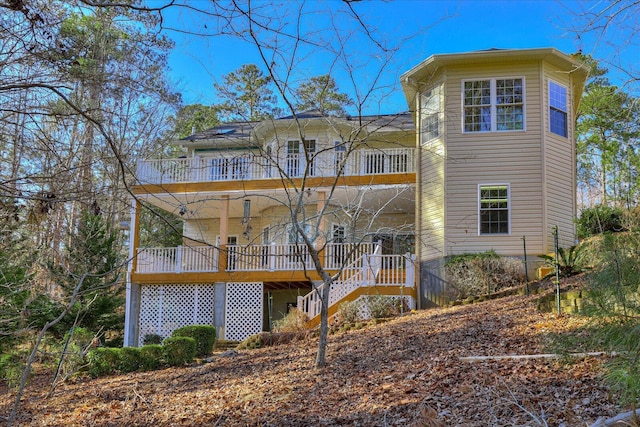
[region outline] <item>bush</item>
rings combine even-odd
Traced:
[[[193,362],[196,354],[196,340],[190,337],[177,336],[166,338],[163,342],[162,349],[163,347],[163,358],[167,365],[172,366],[181,366]]]
[[[346,301],[340,304],[337,311],[338,324],[351,324],[357,322],[359,319],[360,321],[361,301],[358,300],[350,302]]]
[[[115,348],[101,347],[91,350],[88,354],[87,359],[89,363],[89,373],[93,378],[111,374],[118,372],[120,348]]]
[[[140,368],[144,371],[150,371],[156,369],[162,365],[163,349],[162,345],[158,344],[150,344],[140,347]]]
[[[521,284],[524,280],[524,269],[522,261],[516,258],[502,257],[498,255],[493,251],[489,251],[482,253],[475,253],[458,255],[450,257],[445,264],[445,269],[449,287],[448,296],[453,299],[461,299],[496,292],[502,289]]]
[[[137,371],[140,367],[141,363],[141,350],[136,347],[126,347],[120,348],[118,350],[119,355],[118,368],[120,372],[125,373]]]
[[[582,210],[578,219],[576,219],[577,233],[579,238],[584,238],[599,234],[606,232],[617,232],[625,230],[623,223],[624,219],[624,213],[621,208],[599,205],[591,208],[587,208]]]
[[[252,335],[248,337],[239,344],[237,348],[241,350],[248,350],[261,348],[264,346],[263,337],[263,333]]]
[[[143,339],[143,343],[144,345],[155,344],[161,344],[163,340],[162,336],[158,334],[145,334],[144,338]]]
[[[301,311],[295,309],[291,309],[287,315],[281,319],[273,322],[273,332],[297,332],[306,331],[307,329],[306,323],[309,320],[307,315]]]
[[[408,311],[404,305],[405,300],[388,296],[378,295],[365,297],[365,304],[369,311],[371,318],[376,319],[386,318],[398,316],[404,311]]]
[[[0,379],[4,379],[9,387],[13,387],[19,384],[20,380],[24,367],[23,363],[20,357],[14,354],[0,354]]]
[[[194,339],[196,343],[196,357],[205,357],[211,354],[216,338],[216,330],[214,326],[208,325],[191,325],[176,329],[172,333],[172,337],[189,337]]]

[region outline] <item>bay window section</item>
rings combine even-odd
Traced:
[[[496,234],[510,234],[510,212],[509,185],[504,184],[498,185],[479,185],[479,235]]]
[[[564,137],[568,137],[567,124],[567,89],[564,87],[552,81],[549,81],[549,118],[550,132],[551,132]]]
[[[509,78],[507,79],[491,79],[467,81],[463,81],[463,126],[464,132],[479,132],[524,130],[524,78]]]
[[[439,137],[441,132],[442,115],[441,108],[441,90],[439,85],[421,94],[421,105],[420,126],[422,143],[425,143],[430,140]]]

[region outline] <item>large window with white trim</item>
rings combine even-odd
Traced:
[[[479,185],[478,189],[479,195],[479,235],[492,234],[510,234],[510,205],[509,184],[491,184],[489,185]]]
[[[421,132],[421,141],[424,143],[439,136],[441,132],[442,115],[440,90],[440,86],[435,87],[422,93],[420,122]]]
[[[494,79],[472,80],[462,82],[463,100],[463,128],[464,132],[513,131],[515,130],[524,130],[525,102],[524,78],[507,78],[503,79]]]
[[[568,109],[567,96],[567,88],[559,84],[549,80],[549,91],[548,95],[549,101],[549,130],[551,132],[564,137],[568,137],[567,122],[567,113]]]

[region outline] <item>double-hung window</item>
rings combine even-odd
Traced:
[[[549,102],[549,130],[551,132],[564,137],[568,137],[567,124],[567,88],[552,81],[549,81],[549,90],[548,94]]]
[[[436,86],[422,94],[421,105],[421,120],[420,124],[421,128],[421,141],[424,143],[439,136],[441,132],[441,124],[442,120],[441,115],[441,107],[440,86]]]
[[[479,185],[479,235],[492,234],[510,234],[510,212],[509,185],[505,184],[499,184],[495,185]]]
[[[463,81],[463,126],[464,132],[482,132],[524,130],[524,78],[508,78],[506,79],[490,79]]]

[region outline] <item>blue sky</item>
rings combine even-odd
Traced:
[[[569,29],[578,24],[575,14],[596,4],[596,2],[543,0],[533,1],[436,1],[402,0],[387,2],[373,0],[353,3],[354,9],[378,30],[377,39],[400,44],[400,48],[392,60],[387,63],[379,83],[389,88],[383,97],[367,106],[365,113],[391,113],[405,110],[407,106],[399,85],[399,75],[433,54],[462,52],[493,48],[525,48],[554,47],[566,53],[573,53],[580,49],[597,57],[604,57],[610,53],[605,43],[596,44],[593,40],[577,38]],[[177,82],[185,104],[196,103],[211,104],[216,102],[213,83],[220,80],[223,75],[248,63],[256,63],[262,68],[256,47],[233,37],[221,36],[205,38],[168,32],[177,45],[170,58],[171,78]],[[300,80],[328,72],[330,65],[327,54],[311,49],[302,57],[294,77]],[[174,26],[187,26],[197,32],[207,23],[200,17],[173,14],[167,17]],[[335,67],[332,72],[341,90],[353,94],[354,85],[342,67]],[[310,31],[319,30],[324,35],[328,21],[316,16],[309,17],[304,24]],[[371,81],[378,64],[374,63],[370,70],[365,65],[357,71],[356,83]],[[356,61],[366,64],[362,59],[367,52],[358,52],[359,38],[353,38],[347,45]],[[320,3],[311,0],[306,3],[311,8],[336,9],[343,6],[341,2],[328,1]],[[300,3],[283,3],[283,8]],[[338,15],[338,25],[345,21]],[[345,26],[345,34],[351,27]],[[609,34],[615,40],[616,34]]]

